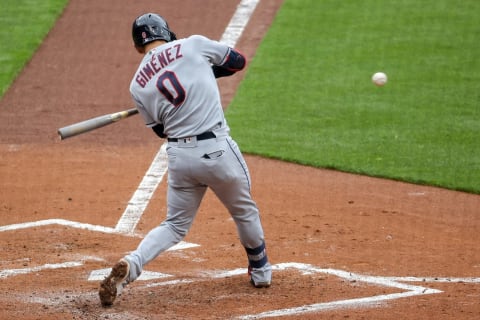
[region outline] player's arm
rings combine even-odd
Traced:
[[[163,139],[167,137],[164,132],[164,125],[162,124],[157,124],[153,126],[152,129],[157,135],[158,136]]]
[[[246,60],[244,56],[239,52],[232,48],[229,48],[229,52],[228,52],[224,61],[221,65],[213,65],[212,68],[215,78],[225,77],[226,76],[230,76],[244,68],[246,64]]]

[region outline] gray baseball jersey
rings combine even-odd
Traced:
[[[226,45],[199,35],[195,35],[188,38],[167,43],[152,50],[145,55],[131,83],[130,90],[137,107],[147,126],[151,127],[157,124],[163,124],[165,134],[169,137],[181,138],[197,135],[207,131],[223,129],[225,133],[229,131],[224,116],[219,91],[210,64],[221,65],[228,55],[230,48]]]

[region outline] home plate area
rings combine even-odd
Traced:
[[[368,275],[332,268],[322,268],[317,265],[298,262],[285,262],[273,264],[273,283],[269,289],[256,289],[250,286],[246,268],[229,269],[196,267],[192,264],[183,264],[182,259],[190,259],[189,255],[179,255],[178,266],[169,266],[166,270],[156,263],[147,266],[140,278],[126,287],[111,308],[101,308],[98,297],[98,284],[110,273],[110,268],[94,269],[105,265],[105,257],[91,255],[92,245],[78,246],[75,241],[83,237],[84,232],[99,231],[103,234],[122,237],[123,233],[116,230],[98,230],[98,226],[87,225],[56,219],[41,222],[3,226],[0,231],[14,231],[21,241],[6,241],[5,258],[24,250],[24,238],[31,242],[27,248],[32,252],[44,252],[43,257],[3,261],[0,276],[6,291],[0,294],[0,299],[8,308],[3,313],[18,314],[16,304],[41,305],[48,319],[58,311],[69,310],[75,318],[146,319],[253,319],[286,317],[313,318],[324,312],[346,309],[351,310],[383,309],[395,305],[396,301],[407,298],[413,303],[425,300],[424,295],[447,297],[450,285],[458,284],[475,286],[461,292],[462,296],[475,295],[480,278],[374,276],[371,271]],[[186,252],[201,245],[188,242],[181,242],[167,251]],[[73,240],[64,237],[73,226],[77,230]],[[73,285],[64,281],[72,277],[80,281]],[[61,227],[45,228],[53,224]]]
[[[273,285],[268,289],[253,290],[250,286],[239,286],[240,282],[247,283],[247,270],[243,268],[228,270],[213,270],[194,273],[182,278],[175,275],[145,270],[135,282],[126,287],[119,300],[127,305],[129,300],[135,296],[146,296],[144,303],[155,303],[161,300],[172,309],[188,305],[205,304],[214,307],[224,304],[229,306],[231,315],[238,315],[235,319],[255,319],[306,314],[338,309],[353,308],[379,307],[393,300],[402,298],[442,293],[442,291],[423,286],[426,282],[480,282],[477,278],[454,279],[450,278],[384,277],[357,274],[341,270],[321,268],[308,264],[290,262],[273,265],[274,272]],[[110,269],[101,269],[90,272],[89,281],[100,281],[109,274]],[[255,304],[255,308],[238,304],[238,310],[230,310],[233,303],[248,295]],[[201,291],[202,283],[209,283],[209,290]],[[271,309],[275,305],[290,306],[286,308]],[[302,291],[302,295],[294,295],[298,290]],[[417,282],[423,285],[405,284]],[[337,298],[332,302],[332,296]],[[198,292],[203,292],[199,297]]]

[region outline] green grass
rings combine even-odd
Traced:
[[[246,76],[228,110],[227,116],[233,135],[245,152],[313,166],[432,185],[480,194],[480,41],[480,25],[478,21],[480,2],[472,0],[454,2],[449,0],[404,0],[400,1],[356,0],[286,0],[256,55],[250,63]],[[390,79],[385,87],[378,88],[371,83],[370,76],[377,71],[385,71]]]
[[[36,49],[42,42],[45,36],[53,25],[56,19],[62,11],[68,0],[47,0],[43,1],[31,0],[2,0],[0,15],[0,41],[1,45],[0,56],[0,98],[6,91],[11,83],[29,60]]]

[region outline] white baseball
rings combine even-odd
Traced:
[[[382,86],[386,84],[387,80],[388,79],[386,74],[382,72],[376,72],[372,77],[372,81],[375,85],[380,86]]]

